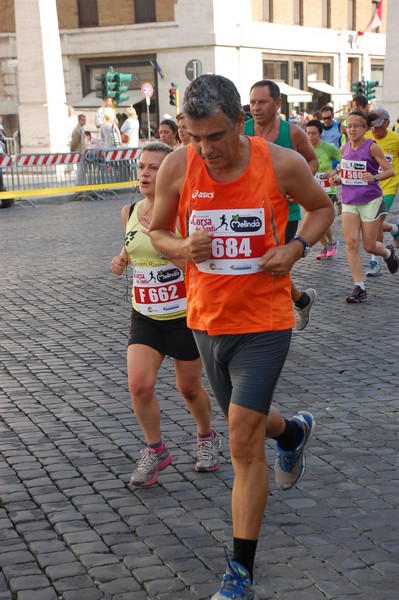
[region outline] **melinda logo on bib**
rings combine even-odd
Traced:
[[[262,228],[262,223],[259,217],[253,216],[249,216],[241,217],[237,214],[238,215],[233,215],[230,224],[231,229],[235,232],[242,232],[257,231]]]
[[[213,192],[194,190],[192,193],[192,198],[206,198],[210,199],[214,198],[214,192]]]
[[[158,282],[163,283],[176,280],[181,276],[181,271],[177,268],[172,268],[174,269],[169,269],[160,271],[158,272],[157,277]]]

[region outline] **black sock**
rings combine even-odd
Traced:
[[[306,292],[302,292],[300,297],[296,303],[295,301],[295,306],[300,309],[302,309],[306,307],[309,303],[310,301],[310,299]]]
[[[253,582],[253,574],[254,562],[257,544],[257,540],[248,540],[236,538],[233,538],[233,561],[238,562],[248,570],[251,582]]]
[[[304,433],[303,430],[295,421],[284,419],[286,427],[283,433],[278,437],[274,438],[282,449],[288,451],[292,451],[302,442]]]

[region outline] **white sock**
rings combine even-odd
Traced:
[[[391,251],[388,249],[386,249],[386,255],[384,259],[384,260],[388,260],[391,256]]]
[[[390,234],[393,236],[397,234],[399,231],[398,225],[395,223],[391,225],[392,227],[391,231],[390,229]]]
[[[355,281],[355,288],[357,285],[364,290],[366,289],[366,287],[364,284],[364,281]]]

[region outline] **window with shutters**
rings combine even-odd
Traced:
[[[134,4],[135,10],[135,22],[138,23],[156,22],[156,13],[155,0],[135,0]]]
[[[94,27],[98,26],[98,7],[97,0],[78,0],[79,27]]]

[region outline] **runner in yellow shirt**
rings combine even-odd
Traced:
[[[388,179],[381,181],[381,186],[387,211],[389,212],[393,204],[397,192],[399,188],[399,134],[388,129],[390,121],[390,116],[387,110],[382,108],[374,111],[370,114],[371,124],[371,130],[367,136],[374,140],[382,150],[385,156],[392,166],[395,172],[394,176]],[[395,247],[399,247],[399,221],[392,223],[386,222],[386,215],[380,216],[380,227],[378,240],[382,242],[384,232],[388,232],[392,235]],[[367,272],[367,276],[375,277],[382,274],[382,269],[378,259],[372,254],[370,262],[370,268]]]

